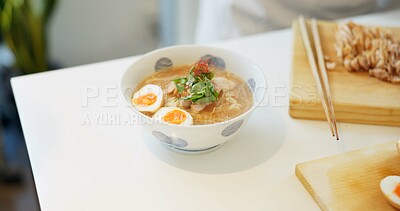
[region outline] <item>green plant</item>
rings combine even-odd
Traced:
[[[46,31],[51,16],[57,3],[57,0],[0,0],[0,31],[6,44],[11,50],[15,57],[15,66],[26,74],[39,72],[48,70],[48,59]]]

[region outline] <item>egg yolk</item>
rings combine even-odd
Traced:
[[[186,119],[186,114],[184,112],[175,109],[169,112],[164,116],[163,115],[163,120],[166,122],[173,124],[179,124],[183,123]]]
[[[157,99],[157,96],[153,93],[147,93],[149,94],[142,95],[135,99],[133,101],[134,104],[142,106],[149,106],[155,103]]]
[[[397,184],[394,190],[394,192],[399,198],[400,196],[400,183],[398,184]]]

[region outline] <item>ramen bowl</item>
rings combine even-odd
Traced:
[[[125,72],[122,77],[120,84],[120,90],[123,100],[130,109],[139,119],[138,123],[151,133],[154,141],[158,141],[168,148],[178,152],[191,154],[202,153],[217,149],[223,144],[237,135],[249,119],[252,113],[265,96],[267,86],[265,78],[260,68],[253,62],[241,55],[224,49],[206,46],[190,45],[183,45],[159,49],[144,55],[133,63]],[[219,66],[233,73],[241,78],[249,87],[253,95],[253,99],[248,99],[253,101],[251,108],[240,115],[226,121],[209,124],[195,125],[186,125],[160,124],[137,110],[132,106],[131,101],[135,89],[138,84],[153,73],[162,69],[167,69],[176,66],[192,64],[204,57],[212,58],[217,62]]]

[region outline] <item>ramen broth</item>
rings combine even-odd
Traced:
[[[235,89],[220,91],[217,101],[209,104],[200,112],[196,112],[189,108],[188,109],[182,108],[192,115],[194,125],[198,125],[211,124],[226,121],[236,117],[242,114],[251,108],[253,104],[253,97],[252,92],[248,85],[240,78],[231,72],[224,70],[215,69],[214,72],[215,77],[222,77],[236,83]],[[147,84],[152,84],[160,86],[162,88],[164,97],[164,105],[168,104],[168,102],[176,100],[173,94],[168,94],[167,91],[168,84],[175,79],[187,76],[191,65],[184,65],[158,71],[154,73],[138,84],[135,90],[135,92]],[[152,113],[141,112],[148,116],[152,118]]]

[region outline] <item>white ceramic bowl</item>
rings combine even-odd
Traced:
[[[163,144],[173,150],[186,153],[199,153],[209,151],[217,148],[240,132],[240,130],[250,117],[254,109],[261,101],[265,97],[267,85],[265,78],[260,68],[248,59],[236,53],[223,49],[211,47],[194,45],[183,45],[156,50],[143,56],[131,65],[122,76],[120,86],[120,90],[125,102],[139,117],[143,122],[143,126],[151,132],[155,138]],[[193,64],[205,55],[211,55],[221,67],[225,66],[227,71],[230,71],[241,77],[249,86],[253,92],[254,103],[250,109],[241,115],[228,121],[212,124],[183,126],[179,125],[159,124],[135,109],[131,104],[131,99],[135,88],[137,84],[157,70],[174,66]]]

